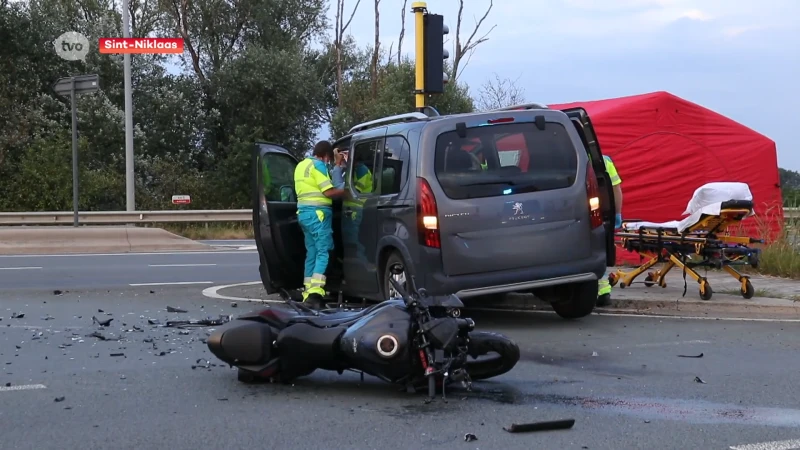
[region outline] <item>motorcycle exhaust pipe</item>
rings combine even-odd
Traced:
[[[380,355],[385,358],[390,358],[396,355],[399,350],[399,345],[397,340],[394,336],[390,335],[384,335],[379,337],[376,344],[377,350]]]

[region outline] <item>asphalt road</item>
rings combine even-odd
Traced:
[[[44,289],[63,290],[97,288],[114,288],[142,285],[160,286],[172,284],[191,284],[202,285],[226,284],[259,280],[257,251],[235,244],[224,244],[230,247],[221,247],[218,251],[196,252],[99,254],[0,256],[0,289]]]
[[[2,299],[0,312],[0,448],[7,449],[279,448],[418,449],[422,448],[675,449],[721,449],[748,444],[800,439],[800,388],[798,384],[800,331],[794,323],[708,321],[598,316],[570,322],[549,314],[471,313],[479,328],[500,331],[519,341],[523,358],[513,371],[492,381],[476,383],[475,392],[451,391],[449,401],[424,405],[422,397],[403,393],[369,376],[362,386],[357,375],[318,372],[291,385],[242,385],[230,368],[217,365],[202,341],[208,330],[196,329],[186,332],[149,325],[146,319],[194,318],[244,312],[259,305],[218,301],[201,296],[202,286],[167,286],[159,288],[139,287],[105,290],[74,290],[59,296],[45,290],[28,290]],[[522,422],[575,418],[572,430],[524,434],[507,434],[502,427]],[[106,338],[123,337],[120,342],[87,336],[98,329],[91,317],[115,319],[103,332]],[[747,450],[800,448],[800,440],[786,445],[774,444],[740,448]],[[166,313],[166,305],[187,309],[187,313]],[[465,432],[477,435],[478,441],[464,442]],[[678,357],[703,353],[703,358]]]

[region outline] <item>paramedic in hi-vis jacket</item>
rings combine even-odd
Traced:
[[[615,221],[614,230],[621,228],[622,217],[621,213],[622,207],[622,196],[621,179],[613,162],[610,157],[603,155],[606,169],[610,177],[615,199]],[[598,295],[597,306],[603,307],[610,305],[611,295],[611,286],[608,280],[608,274],[607,271],[599,281],[598,286]]]
[[[298,208],[298,220],[304,236],[306,250],[303,299],[310,307],[321,308],[326,292],[324,288],[326,280],[325,273],[329,262],[330,254],[334,249],[332,222],[333,210],[332,199],[345,196],[344,184],[341,163],[342,155],[338,154],[335,157],[331,142],[321,141],[315,145],[312,156],[305,159],[297,165],[294,174],[294,179]]]

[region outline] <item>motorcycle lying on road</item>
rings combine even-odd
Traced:
[[[286,382],[310,374],[318,369],[336,371],[341,375],[345,370],[369,374],[387,382],[403,386],[411,393],[427,386],[429,399],[434,397],[438,385],[445,397],[445,386],[458,382],[470,390],[472,381],[492,378],[510,371],[520,359],[519,345],[499,333],[476,331],[473,319],[459,317],[463,303],[455,296],[428,296],[424,289],[417,289],[413,275],[409,279],[410,294],[391,276],[389,280],[402,297],[388,300],[358,311],[327,310],[315,311],[298,302],[287,300],[288,309],[272,307],[242,315],[214,332],[207,340],[208,348],[218,359],[238,369],[238,379],[243,382],[263,380]],[[403,273],[403,267],[398,264],[390,268],[394,274]],[[485,359],[477,359],[491,353],[495,353]]]

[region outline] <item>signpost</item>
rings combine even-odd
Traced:
[[[71,100],[72,124],[73,178],[73,204],[74,216],[73,223],[74,227],[78,227],[79,223],[78,186],[79,188],[78,154],[77,113],[77,104],[76,99],[77,95],[94,92],[99,89],[99,76],[95,74],[62,78],[53,84],[53,90],[59,95],[65,97],[69,96]]]
[[[172,203],[177,205],[182,204],[189,204],[191,203],[191,199],[189,195],[173,195],[172,198]]]

